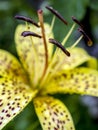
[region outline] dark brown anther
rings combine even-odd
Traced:
[[[91,46],[93,43],[91,39],[89,37],[85,32],[83,29],[79,28],[78,27],[78,31],[81,32],[85,39],[87,40],[88,46]]]
[[[84,27],[81,23],[81,22],[77,20],[74,16],[72,16],[72,20],[76,23],[82,28],[84,28]]]
[[[54,39],[50,38],[49,41],[51,43],[55,45],[61,49],[67,56],[70,56],[70,53],[66,50],[64,46],[61,46],[63,45]]]
[[[56,16],[65,24],[67,25],[68,23],[67,22],[60,13],[53,9],[52,7],[46,6],[46,8],[50,11]]]
[[[94,43],[92,41],[87,34],[84,27],[81,23],[82,22],[80,22],[73,16],[72,15],[72,20],[80,26],[79,30],[78,28],[79,33],[80,31],[86,40],[87,40],[88,46],[90,46]]]
[[[23,31],[21,35],[25,37],[28,36],[32,36],[36,37],[41,38],[41,36],[33,32],[28,31],[24,31],[24,33]]]
[[[28,18],[24,16],[16,15],[15,18],[21,20],[28,22],[36,26],[36,27],[40,27],[35,21],[30,18]]]

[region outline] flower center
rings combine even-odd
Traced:
[[[26,37],[27,36],[32,36],[36,37],[40,39],[42,39],[42,41],[44,48],[44,68],[42,73],[40,77],[38,77],[38,74],[35,74],[36,81],[34,85],[35,86],[40,86],[40,88],[44,86],[49,80],[58,69],[62,64],[63,61],[58,62],[56,66],[56,63],[57,55],[61,55],[61,51],[69,57],[70,55],[69,51],[65,49],[64,45],[67,41],[73,30],[74,30],[75,24],[73,24],[67,35],[65,37],[63,41],[62,40],[62,44],[56,40],[52,38],[51,39],[50,37],[48,42],[49,42],[53,44],[57,47],[51,58],[49,59],[48,45],[47,43],[45,30],[43,16],[43,11],[41,9],[39,10],[38,11],[39,24],[36,23],[36,22],[29,18],[22,16],[18,16],[20,15],[15,16],[15,18],[26,21],[27,22],[31,23],[37,27],[40,28],[41,32],[41,34],[40,35],[35,33],[36,32],[26,31],[22,32],[22,36]],[[74,17],[72,17],[73,21],[77,23],[77,24],[81,27],[77,30],[82,33],[82,37],[81,35],[78,40],[70,47],[72,47],[76,46],[83,37],[84,36],[87,40],[90,46],[92,43],[92,42],[90,38],[88,36],[83,29],[83,27],[79,21]],[[66,21],[57,11],[52,8],[47,6],[46,8],[50,11],[56,16],[65,24],[67,25],[68,23]],[[36,52],[37,50],[36,51],[34,44],[33,47],[34,48],[36,57],[38,57],[38,53]],[[37,64],[37,68],[39,63],[39,59],[39,58],[35,61],[38,61],[38,62],[36,63],[35,68]],[[54,18],[53,21],[51,25],[51,29],[53,28],[54,22]],[[54,65],[54,69],[53,67]],[[52,69],[52,73],[51,71]]]

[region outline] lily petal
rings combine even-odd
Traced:
[[[2,78],[0,78],[0,130],[11,120],[18,114],[23,110],[32,99],[35,95],[36,93],[34,90],[34,92],[25,84],[21,82],[17,83],[17,79],[15,82],[15,78],[13,81],[2,76]],[[13,83],[14,82],[14,85]]]
[[[91,57],[89,61],[88,59],[87,66],[94,69],[98,69],[98,61],[95,57]]]
[[[43,130],[66,130],[64,129],[69,130],[75,130],[71,116],[68,110],[64,104],[60,101],[57,99],[55,99],[51,97],[39,97],[34,99],[34,103],[35,109],[39,119],[42,126]]]
[[[62,51],[61,53],[63,54],[57,54],[57,56],[55,60],[55,61],[57,65],[59,64],[61,65],[57,68],[60,70],[64,69],[69,70],[67,69],[72,69],[80,65],[89,60],[90,60],[91,57],[89,56],[87,52],[83,49],[78,47],[73,47],[75,48],[68,48],[66,49],[70,52],[71,56],[70,57],[66,56]]]
[[[1,50],[0,48],[0,73],[1,77],[2,75],[6,77],[8,77],[10,75],[13,79],[16,78],[21,81],[25,83],[28,83],[28,81],[25,73],[23,69],[22,68],[21,64],[19,62],[13,55],[8,52],[4,50]]]
[[[32,31],[40,35],[41,35],[41,29],[39,28],[37,28],[31,25],[25,26],[27,25],[19,25],[16,29],[15,35],[15,39],[17,51],[19,55],[21,61],[23,65],[23,66],[28,74],[32,84],[36,85],[36,82],[37,84],[40,77],[41,77],[44,69],[45,61],[45,52],[44,47],[43,40],[39,38],[33,37],[30,36],[26,37],[21,36],[21,33],[25,31]],[[47,24],[45,24],[46,38],[48,43],[48,39],[50,35],[51,36],[53,37],[53,35],[50,30],[50,26]],[[51,57],[53,49],[53,47],[50,43],[48,46],[49,53],[48,51],[50,57],[49,58]]]
[[[47,93],[51,94],[58,93],[67,93],[71,94],[73,93],[85,95],[98,96],[98,71],[88,68],[76,68],[71,70],[65,71],[65,70],[54,75],[56,76],[52,77],[46,87],[45,86],[43,91],[42,89],[42,93],[44,94]]]
[[[25,74],[16,58],[9,53],[5,51],[1,50],[0,51],[0,130],[11,120],[18,114],[22,111],[22,110],[32,99],[35,96],[36,92],[37,91],[32,91],[28,85],[27,86],[27,81],[25,75]]]

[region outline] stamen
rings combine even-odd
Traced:
[[[78,24],[81,28],[78,29],[78,31],[82,33],[82,34],[86,39],[89,47],[90,46],[93,44],[93,43],[91,39],[89,37],[85,32],[84,30],[84,26],[73,16],[72,15],[72,20]]]
[[[83,37],[83,35],[81,35],[71,47],[72,48],[73,48],[80,42]]]
[[[62,45],[66,45],[65,44],[70,36],[71,36],[72,32],[74,29],[76,24],[74,23],[69,31],[62,42]]]
[[[48,65],[48,51],[46,39],[44,26],[43,17],[43,12],[40,8],[40,10],[38,10],[38,15],[41,29],[42,33],[42,37],[44,45],[45,51],[45,66],[44,71],[42,77],[43,78],[46,72]]]
[[[24,16],[16,15],[15,18],[21,20],[28,22],[36,26],[36,27],[40,27],[35,21],[30,18],[28,18]]]
[[[79,28],[78,31],[82,33],[83,35],[87,40],[88,46],[91,46],[93,43],[91,39],[89,37],[85,32],[83,29]]]
[[[72,20],[76,23],[82,28],[84,28],[84,26],[80,23],[82,22],[80,22],[73,16],[72,15]]]
[[[55,45],[61,49],[67,56],[70,56],[70,53],[66,50],[64,46],[62,46],[62,44],[57,41],[53,39],[49,39],[49,42]]]
[[[50,30],[52,31],[54,26],[55,20],[55,15],[52,20]]]
[[[43,37],[33,32],[27,31],[25,31],[20,34],[25,37],[28,36],[32,36],[40,38],[41,38]]]
[[[46,6],[46,8],[50,11],[56,16],[65,24],[67,25],[68,23],[67,22],[63,17],[58,11],[53,9],[52,7]]]

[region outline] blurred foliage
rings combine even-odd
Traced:
[[[96,0],[72,0],[66,1],[68,0],[62,0],[59,2],[58,2],[54,0],[47,1],[49,0],[20,0],[14,1],[16,0],[0,0],[0,19],[1,17],[0,24],[0,48],[3,48],[8,50],[15,54],[16,53],[14,45],[14,32],[15,28],[18,23],[15,19],[14,21],[14,16],[17,14],[21,14],[26,16],[30,16],[35,19],[37,19],[36,14],[36,10],[40,8],[43,8],[46,18],[47,21],[51,21],[49,20],[52,19],[53,15],[49,14],[51,13],[45,9],[45,5],[51,5],[60,12],[69,23],[69,26],[64,28],[64,25],[58,20],[56,20],[54,31],[56,35],[56,37],[59,40],[63,39],[63,38],[65,35],[65,30],[66,28],[66,33],[72,23],[71,16],[73,16],[74,15],[77,19],[82,20],[85,18],[86,23],[84,23],[86,28],[91,32],[89,33],[93,33],[92,39],[94,39],[94,43],[98,43],[98,30],[97,32],[98,26],[98,21],[97,17],[98,9],[98,1]],[[58,27],[59,23],[60,25],[60,30]],[[71,40],[67,43],[70,44]],[[58,33],[61,31],[63,33]],[[86,15],[86,13],[89,13],[89,14]],[[90,27],[89,25],[90,23]],[[89,9],[89,12],[88,11]]]
[[[60,39],[63,39],[72,23],[71,16],[74,16],[82,22],[85,26],[87,31],[90,35],[94,42],[94,43],[93,47],[89,49],[83,44],[81,45],[83,46],[88,50],[90,54],[95,56],[98,57],[98,30],[98,0],[63,0],[59,1],[51,0],[50,1],[46,0],[16,0],[0,0],[0,48],[5,49],[16,55],[16,51],[14,41],[14,32],[16,25],[20,22],[17,22],[14,18],[15,15],[18,14],[29,16],[37,21],[36,12],[37,9],[41,8],[44,10],[45,16],[45,21],[49,22],[52,20],[53,16],[51,13],[44,8],[47,4],[52,6],[61,13],[64,17],[69,23],[69,27],[65,27],[63,23],[62,23],[58,20],[56,20],[54,30],[55,36],[59,41],[63,41]],[[71,97],[71,95],[60,95],[59,98],[66,104],[70,111],[73,117],[76,127],[77,130],[89,129],[90,130],[97,130],[98,128],[98,118],[93,119],[89,114],[88,111],[87,107],[83,106],[80,101],[78,95],[75,95]],[[3,129],[6,130],[37,130],[41,130],[39,122],[37,122],[37,117],[33,112],[32,114],[32,109],[34,109],[33,104],[34,103],[30,103],[28,107],[12,121]],[[68,40],[68,45],[73,43],[72,41],[73,37],[69,42]],[[75,37],[77,38],[78,33],[75,33]],[[58,97],[58,94],[54,96]],[[59,27],[58,25],[60,25],[60,29]]]

